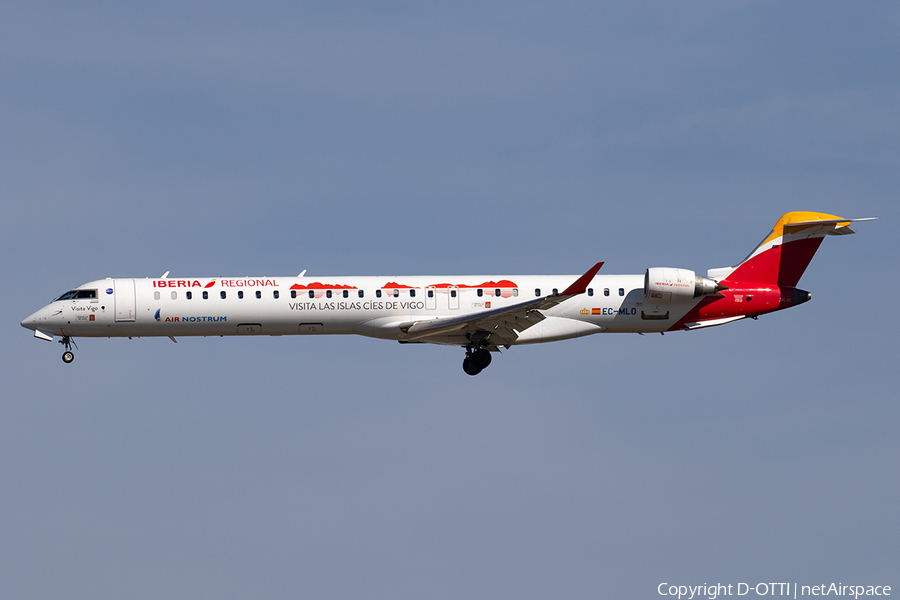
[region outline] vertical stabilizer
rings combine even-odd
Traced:
[[[743,262],[736,267],[710,270],[709,276],[727,285],[731,282],[753,282],[792,288],[796,286],[826,235],[841,235],[854,233],[849,227],[851,222],[871,219],[846,219],[833,215],[823,213],[803,211],[793,211],[782,216],[768,235]]]

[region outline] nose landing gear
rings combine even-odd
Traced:
[[[64,363],[68,364],[74,361],[75,356],[71,349],[73,345],[77,350],[77,345],[74,341],[70,336],[63,336],[59,343],[63,344],[65,348],[65,351],[62,356],[62,359]]]
[[[467,347],[466,352],[466,356],[463,362],[463,369],[466,374],[473,376],[478,374],[488,366],[489,366],[492,360],[491,352],[483,348],[474,349],[471,347]]]

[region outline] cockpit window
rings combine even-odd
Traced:
[[[73,299],[97,299],[97,290],[94,289],[90,290],[81,290],[74,290],[67,292],[55,300],[56,301],[66,300]]]

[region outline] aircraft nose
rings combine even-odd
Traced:
[[[36,331],[42,321],[46,321],[47,311],[47,307],[43,307],[26,318],[21,321],[21,326],[27,329]]]
[[[36,329],[37,312],[36,312],[21,321],[21,326],[27,329],[33,330]]]

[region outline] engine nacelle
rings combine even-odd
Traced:
[[[714,280],[698,275],[693,271],[685,269],[662,267],[648,268],[645,273],[644,284],[644,294],[647,299],[657,302],[675,302],[686,301],[705,296],[715,294],[725,286],[718,286]]]

